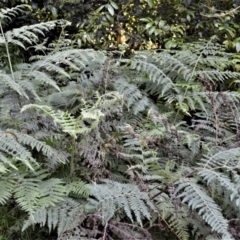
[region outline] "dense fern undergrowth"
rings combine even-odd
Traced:
[[[1,59],[0,104],[0,204],[0,239],[55,239],[59,240],[94,239],[104,240],[127,239],[183,239],[239,239],[240,195],[240,150],[239,146],[240,132],[240,94],[238,90],[240,73],[234,70],[236,55],[226,52],[214,36],[208,41],[199,41],[177,51],[162,50],[137,52],[130,58],[125,58],[121,52],[96,51],[91,49],[79,49],[72,46],[70,40],[60,37],[58,41],[48,44],[45,35],[55,27],[64,28],[68,23],[64,21],[53,21],[3,32],[3,26],[27,6],[23,5],[16,8],[1,10],[1,51],[6,53]],[[35,54],[26,62],[14,57],[13,53],[31,50]]]

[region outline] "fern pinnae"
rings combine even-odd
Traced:
[[[116,211],[123,208],[126,214],[131,220],[133,223],[133,218],[132,211],[137,221],[142,227],[142,217],[151,218],[150,211],[156,210],[154,206],[151,202],[147,193],[145,192],[141,192],[137,186],[130,184],[121,184],[116,182],[105,180],[105,184],[98,184],[90,185],[91,194],[98,200],[97,207],[100,207],[102,212],[102,216],[105,221],[110,220],[113,216]]]
[[[62,127],[63,131],[64,132],[68,133],[70,135],[75,138],[78,136],[76,135],[80,128],[79,123],[77,123],[76,119],[73,118],[69,113],[58,110],[59,111],[53,111],[51,107],[44,105],[29,104],[24,106],[21,111],[22,112],[28,109],[30,109],[32,108],[44,111],[44,113],[51,117],[55,123],[60,125]]]
[[[67,193],[66,187],[64,186],[64,182],[61,180],[56,178],[52,178],[44,181],[41,181],[39,184],[39,188],[41,189],[40,198],[41,196],[40,202],[41,200],[41,205],[47,208],[51,206],[55,206],[58,203],[63,201]]]
[[[177,194],[178,198],[182,198],[182,202],[184,203],[188,202],[188,206],[194,210],[198,210],[198,214],[211,226],[212,230],[217,232],[218,233],[223,234],[228,233],[228,223],[226,219],[222,215],[220,207],[216,204],[212,198],[208,196],[206,192],[199,185],[192,181],[188,179],[182,178],[176,183],[177,185],[175,192]],[[181,190],[185,190],[182,193]]]
[[[33,179],[27,178],[29,179],[22,179],[20,183],[21,184],[18,184],[14,191],[14,196],[16,200],[16,202],[20,205],[22,209],[29,213],[29,216],[32,217],[34,212],[36,209],[39,198],[41,194],[41,191],[39,187],[39,180],[37,179]]]
[[[14,7],[10,8],[1,8],[0,13],[0,17],[1,21],[5,21],[6,19],[11,21],[13,17],[17,17],[19,14],[24,12],[28,7],[29,9],[29,5],[25,4],[21,4]]]
[[[232,148],[226,150],[220,151],[215,154],[208,156],[204,156],[206,157],[202,158],[200,163],[198,164],[204,168],[217,168],[234,169],[232,170],[239,168],[240,164],[239,158],[240,152],[240,148]]]
[[[177,78],[182,75],[185,81],[189,82],[192,70],[192,69],[189,65],[189,63],[192,63],[192,60],[186,63],[186,58],[183,56],[179,54],[171,55],[167,52],[164,51],[160,53],[156,56],[160,59],[156,59],[156,63],[158,64],[159,60],[164,64],[160,65],[164,70],[169,77],[171,74],[171,73],[177,72],[177,74],[174,74],[174,77],[170,78],[176,81]],[[193,54],[187,53],[189,54],[186,54],[188,57]]]
[[[182,240],[188,240],[189,238],[189,233],[187,227],[189,225],[188,218],[186,215],[186,212],[182,211],[182,207],[178,207],[177,209],[173,201],[166,193],[162,193],[157,195],[154,200],[160,215],[160,217],[165,223],[170,230],[176,235],[177,239]]]
[[[12,159],[6,156],[5,155],[5,154],[0,152],[0,161],[2,162],[1,171],[2,172],[4,173],[10,170],[6,167],[9,166],[13,169],[17,170],[17,168],[12,161]]]
[[[15,136],[9,136],[8,132],[6,131],[7,132],[2,132],[0,139],[0,150],[11,157],[16,160],[19,160],[32,170],[33,170],[32,164],[36,166],[37,164],[37,162],[32,157],[30,152],[24,147],[18,143],[17,139],[15,139]]]
[[[76,225],[78,224],[79,216],[81,213],[80,209],[83,207],[80,203],[73,200],[69,198],[64,198],[66,199],[55,206],[48,208],[50,209],[42,208],[37,209],[33,215],[33,219],[29,218],[24,222],[23,226],[23,230],[27,229],[30,226],[37,223],[43,226],[47,224],[48,228],[49,228],[49,232],[57,227],[58,236],[61,236],[65,231],[70,230]]]
[[[13,89],[14,90],[21,96],[23,96],[27,98],[28,100],[28,96],[22,87],[16,82],[14,76],[13,78],[8,74],[1,72],[0,71],[0,76],[2,80],[3,78],[5,85],[6,85]]]
[[[34,78],[35,81],[39,81],[40,83],[44,83],[49,85],[53,87],[60,92],[62,91],[60,89],[54,80],[52,80],[52,79],[48,74],[41,71],[33,70],[35,71],[31,71],[27,77],[32,78]]]
[[[59,163],[65,163],[67,160],[62,155],[58,154],[55,150],[45,143],[37,140],[37,139],[27,134],[17,133],[16,134],[17,138],[20,143],[30,146],[33,150],[35,147],[37,151],[41,151],[44,154],[49,158],[52,159],[52,158],[57,159]]]
[[[173,89],[174,85],[172,82],[172,81],[163,71],[153,64],[145,61],[139,60],[141,59],[137,59],[131,62],[131,68],[136,70],[140,72],[149,74],[150,81],[155,82],[160,85],[165,87],[162,88],[161,95],[164,96],[168,90]]]
[[[0,180],[0,204],[2,205],[6,204],[7,200],[11,197],[15,187],[15,182],[12,180],[6,177],[4,180]]]
[[[200,176],[206,181],[208,185],[212,183],[214,184],[219,183],[223,189],[229,193],[231,201],[235,201],[237,207],[240,203],[239,190],[235,183],[232,181],[231,180],[228,175],[209,169],[204,169],[200,171],[198,173],[199,177]]]
[[[196,75],[203,79],[206,78],[214,84],[216,84],[218,82],[224,82],[230,79],[238,79],[240,77],[240,73],[228,71],[221,71],[217,70],[213,69],[215,70],[201,70],[196,71]]]
[[[73,194],[79,196],[77,197],[88,198],[91,192],[90,191],[88,187],[87,187],[85,182],[79,180],[77,181],[72,181],[66,184],[67,194],[68,195],[69,195]]]

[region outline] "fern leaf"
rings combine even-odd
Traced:
[[[40,195],[39,194],[40,199],[38,204],[47,208],[51,206],[55,206],[56,204],[57,203],[63,201],[63,199],[66,195],[66,188],[67,187],[63,186],[63,182],[60,179],[52,178],[45,181],[40,182],[39,185],[40,190],[41,188],[41,193],[39,193]]]
[[[30,146],[33,149],[35,149],[40,152],[40,151],[50,159],[54,160],[55,158],[57,163],[64,163],[68,160],[63,157],[65,156],[58,153],[58,152],[45,143],[40,141],[39,141],[33,137],[27,134],[17,133],[15,133],[19,142],[26,145]]]
[[[58,86],[55,81],[52,80],[50,76],[46,73],[39,71],[36,70],[32,71],[26,76],[30,78],[35,78],[35,80],[36,80],[42,83],[42,82],[51,86],[58,90],[59,92],[61,91],[59,87]]]
[[[39,225],[44,226],[47,224],[49,231],[50,232],[56,228],[57,226],[58,230],[58,236],[61,236],[64,232],[73,228],[80,222],[78,222],[80,210],[82,206],[77,202],[69,198],[65,198],[65,200],[57,205],[48,209],[44,208],[40,208],[33,214],[33,218],[30,218],[24,222],[22,231],[26,229],[30,226],[36,224],[41,224]]]
[[[98,201],[96,207],[101,209],[102,215],[104,221],[109,221],[114,215],[116,211],[123,209],[126,214],[131,220],[133,223],[134,219],[132,213],[133,212],[136,219],[138,223],[142,226],[142,217],[146,217],[147,219],[151,218],[150,210],[154,210],[155,208],[151,202],[146,192],[141,192],[137,186],[132,184],[122,184],[105,180],[103,184],[95,184],[89,186],[91,193]]]
[[[14,159],[20,160],[22,162],[32,170],[33,170],[32,164],[37,165],[36,161],[32,158],[31,153],[25,148],[18,143],[15,134],[10,132],[4,132],[0,133],[0,150],[10,156]],[[3,161],[7,161],[6,158],[2,158]],[[10,166],[14,166],[10,163],[9,164]]]
[[[14,7],[10,8],[1,8],[0,13],[0,17],[1,21],[3,21],[7,19],[7,21],[12,20],[13,17],[17,17],[17,15],[18,15],[26,10],[29,6],[30,5],[25,4],[21,4]]]
[[[36,24],[28,26],[25,26],[11,30],[6,32],[5,36],[8,43],[14,43],[21,47],[23,47],[25,48],[23,44],[26,42],[30,45],[37,43],[38,39],[38,34],[42,35],[42,36],[46,35],[44,33],[45,31],[49,31],[51,30],[58,25],[65,25],[69,22],[63,21],[51,21],[47,22],[43,22]]]
[[[14,81],[10,75],[0,72],[0,76],[4,83],[8,86],[14,90],[20,95],[26,97],[28,100],[28,97],[26,93],[22,87],[17,83]]]
[[[7,200],[11,197],[14,190],[15,184],[13,183],[16,183],[12,180],[8,178],[4,178],[6,179],[0,181],[0,204],[4,205],[5,203],[6,205]]]
[[[221,173],[211,169],[204,169],[200,171],[199,170],[198,175],[200,175],[206,182],[207,180],[207,184],[218,182],[225,190],[230,192],[230,199],[236,201],[236,205],[239,206],[240,200],[239,196],[238,189],[235,184],[235,183],[232,182],[228,176],[223,173]]]
[[[90,190],[87,188],[86,183],[85,183],[81,181],[73,181],[69,183],[66,186],[67,191],[67,195],[72,193],[84,198],[88,198],[90,194]]]
[[[174,89],[174,85],[171,79],[159,68],[155,65],[151,63],[144,61],[143,61],[139,59],[136,59],[131,62],[131,68],[143,73],[147,73],[149,75],[150,81],[155,82],[162,87],[161,95],[163,96],[170,90]]]
[[[206,156],[200,160],[202,161],[198,164],[204,168],[217,168],[215,167],[227,168],[232,169],[239,168],[240,164],[239,158],[240,152],[240,148],[233,148],[221,151],[220,151],[213,155],[207,156]]]
[[[228,233],[228,222],[223,216],[221,212],[221,208],[214,202],[212,198],[208,196],[206,192],[198,185],[194,182],[188,179],[187,179],[182,178],[177,184],[178,186],[176,190],[176,194],[179,193],[178,197],[181,198],[183,203],[188,202],[188,206],[194,210],[197,210],[199,215],[202,216],[203,220],[205,221],[211,226],[212,230],[222,234]],[[184,190],[183,192],[181,191]]]
[[[42,105],[30,104],[24,106],[21,111],[22,112],[28,109],[32,108],[36,109],[41,110],[53,119],[53,121],[61,126],[63,131],[67,133],[73,137],[76,138],[80,128],[79,124],[69,113],[58,110],[57,112],[56,112],[50,108],[52,107]]]
[[[29,179],[23,179],[19,185],[18,185],[14,191],[14,196],[16,200],[16,202],[20,205],[22,209],[29,213],[29,214],[31,217],[36,209],[39,198],[41,194],[41,190],[39,187],[39,180],[37,179],[33,179],[27,178]]]
[[[54,122],[60,125],[63,131],[63,132],[67,133],[74,138],[77,138],[77,134],[86,133],[90,132],[93,129],[97,127],[100,120],[103,115],[101,111],[98,109],[93,108],[87,109],[82,109],[81,116],[82,119],[75,119],[72,115],[67,112],[60,111],[60,110],[56,111],[52,110],[52,108],[48,106],[44,105],[29,104],[24,106],[21,111],[22,112],[28,109],[32,108],[36,109],[41,110],[53,119]],[[93,120],[89,128],[84,126],[84,122],[85,118],[87,120]]]
[[[186,209],[182,209],[182,206],[178,209],[176,209],[176,207],[173,203],[172,199],[171,199],[167,194],[163,193],[159,195],[157,199],[155,199],[158,210],[159,210],[162,217],[169,225],[172,231],[177,235],[179,239],[184,240],[188,240],[189,238],[189,234],[188,225],[190,224],[189,219],[187,215]]]

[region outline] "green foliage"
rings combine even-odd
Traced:
[[[42,21],[51,20],[58,18],[68,19],[74,24],[69,30],[70,34],[81,47],[89,47],[109,49],[122,49],[129,51],[132,49],[153,49],[160,48],[174,49],[182,47],[186,41],[196,41],[201,37],[208,38],[216,34],[228,48],[239,51],[239,2],[230,0],[220,1],[211,1],[205,0],[200,2],[195,0],[187,0],[183,1],[177,0],[168,1],[156,0],[143,0],[139,1],[129,0],[120,0],[100,1],[96,0],[82,1],[71,0],[63,1],[38,1],[36,0],[31,2],[34,12],[33,17]]]
[[[155,209],[154,205],[151,202],[147,193],[145,192],[141,192],[139,188],[134,184],[119,184],[121,183],[105,180],[103,184],[95,184],[92,186],[90,186],[91,193],[98,201],[93,203],[97,207],[97,211],[101,210],[101,216],[104,222],[108,222],[115,215],[117,211],[121,211],[123,208],[126,215],[130,218],[132,222],[134,222],[133,218],[135,218],[138,223],[142,226],[142,220],[145,216],[149,221],[151,217],[150,211]]]
[[[49,232],[53,238],[61,240],[70,239],[159,239],[161,235],[166,239],[237,239],[239,233],[237,225],[233,222],[239,218],[239,190],[240,186],[239,165],[239,108],[240,94],[237,90],[239,74],[232,66],[236,63],[237,57],[220,44],[217,37],[186,44],[179,50],[139,51],[127,59],[120,51],[101,51],[89,49],[78,49],[73,42],[60,36],[57,41],[49,44],[45,36],[56,27],[63,29],[67,22],[61,21],[53,21],[9,30],[0,36],[7,53],[1,74],[3,80],[0,84],[1,109],[0,122],[0,195],[1,213],[5,214],[10,208],[9,229],[6,233],[6,223],[1,219],[0,229],[4,238],[16,239],[16,234],[23,239],[27,236],[32,239],[44,239],[44,235]],[[14,48],[23,50],[30,49],[36,50],[28,62],[10,61]],[[121,8],[116,2],[110,1],[99,7],[98,13],[104,11],[110,21]],[[158,1],[142,1],[140,5],[154,10]],[[159,20],[143,30],[151,30],[154,25],[164,24]],[[159,235],[153,234],[151,229],[157,227]],[[7,12],[19,13],[16,9],[11,9]],[[129,1],[130,13],[134,8]],[[38,231],[31,231],[34,226]],[[166,1],[167,6],[172,2]]]

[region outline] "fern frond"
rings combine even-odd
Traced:
[[[67,133],[75,138],[76,138],[80,128],[79,124],[76,120],[76,119],[72,117],[69,113],[65,112],[59,110],[57,111],[52,110],[52,108],[48,106],[32,104],[30,104],[24,106],[21,111],[22,112],[26,111],[27,109],[31,109],[33,108],[39,110],[41,110],[46,114],[52,118],[55,123],[60,125],[63,131],[63,132]]]
[[[33,70],[35,71],[31,71],[26,77],[31,79],[32,78],[36,81],[38,82],[47,84],[53,87],[59,91],[59,92],[61,91],[57,84],[56,83],[48,74],[41,71]]]
[[[222,236],[221,236],[217,234],[211,234],[207,236],[206,239],[207,240],[235,240],[235,238],[234,238],[229,234],[225,234]]]
[[[19,84],[20,85],[22,89],[24,89],[25,92],[28,93],[28,97],[32,98],[30,96],[32,95],[37,101],[41,101],[41,100],[39,96],[33,83],[28,80],[24,80],[26,81],[20,81]]]
[[[187,212],[180,208],[181,209],[176,209],[175,205],[174,205],[172,200],[167,194],[163,193],[158,196],[158,198],[154,200],[157,202],[156,204],[161,216],[169,225],[172,231],[177,235],[179,239],[183,240],[187,240],[189,239],[189,235],[188,226],[190,223],[189,218],[188,220]]]
[[[196,71],[196,75],[197,75],[202,79],[207,79],[213,83],[214,84],[215,84],[220,81],[220,82],[224,82],[230,79],[238,79],[240,77],[240,73],[236,72],[227,71],[211,70],[202,70],[200,71]]]
[[[233,169],[238,169],[240,165],[239,157],[240,153],[240,148],[232,148],[226,150],[220,151],[213,155],[207,156],[201,159],[199,165],[205,169],[208,168],[220,168]]]
[[[56,204],[57,203],[63,201],[65,196],[66,196],[67,191],[65,186],[63,186],[63,181],[59,180],[61,179],[54,178],[50,178],[50,179],[43,181],[39,183],[39,187],[41,190],[40,196],[39,194],[40,199],[38,204],[47,208],[51,206],[55,206]]]
[[[28,100],[28,96],[24,90],[21,86],[21,85],[15,82],[10,75],[2,72],[0,72],[0,76],[3,81],[6,85],[14,90],[20,95],[26,97]]]
[[[74,138],[77,138],[77,134],[86,133],[97,127],[101,117],[103,116],[102,112],[98,109],[94,108],[86,109],[82,109],[81,118],[79,119],[75,119],[72,115],[67,112],[60,111],[60,110],[56,111],[52,110],[52,108],[48,106],[44,105],[29,104],[24,106],[21,111],[22,112],[28,109],[35,108],[33,109],[41,110],[46,114],[52,118],[55,123],[60,125],[62,129],[63,132],[67,133]],[[89,128],[84,125],[84,120],[90,120],[88,119],[93,120]]]
[[[14,196],[16,200],[16,201],[21,207],[24,211],[28,212],[31,217],[36,209],[40,195],[41,195],[41,190],[39,184],[39,179],[33,179],[27,178],[29,179],[23,179],[14,191]]]
[[[39,39],[38,34],[45,36],[45,31],[49,31],[53,29],[58,25],[62,25],[62,26],[67,24],[67,21],[51,21],[47,22],[42,22],[37,24],[26,26],[25,26],[8,31],[5,34],[6,40],[8,43],[12,43],[24,48],[25,49],[24,43],[26,42],[30,45],[35,44],[37,43]]]
[[[230,201],[235,201],[237,207],[238,206],[240,205],[239,188],[239,182],[234,179],[236,182],[231,181],[230,177],[226,174],[212,170],[213,169],[204,169],[198,172],[198,174],[206,181],[207,181],[208,186],[210,184],[216,188],[217,188],[216,184],[218,183],[223,189],[222,192],[227,193],[228,193],[229,197],[232,200]],[[228,171],[233,174],[235,178],[236,176],[233,170]]]
[[[165,96],[168,91],[170,90],[174,90],[174,85],[171,79],[165,74],[163,70],[159,68],[155,65],[146,61],[145,61],[138,59],[134,59],[131,63],[131,69],[133,69],[144,74],[148,74],[149,81],[150,81],[158,85],[158,86],[155,87],[161,87],[161,93],[160,91],[161,96]],[[152,92],[155,92],[154,89],[151,89]],[[146,77],[146,81],[147,83],[147,79]]]
[[[0,135],[0,151],[1,151],[9,156],[14,159],[20,161],[33,171],[33,169],[32,164],[36,166],[37,165],[36,161],[32,158],[31,154],[28,150],[18,143],[16,135],[14,133],[5,131],[7,132],[1,132]],[[3,162],[8,163],[9,159],[8,161],[7,158],[3,157],[2,160]],[[9,164],[10,166],[14,166],[10,163]],[[1,153],[0,157],[3,156]]]
[[[71,193],[76,195],[80,197],[87,198],[88,198],[91,192],[90,191],[86,185],[87,184],[82,181],[73,181],[69,183],[66,186],[67,192],[68,190],[67,195],[71,194]]]
[[[147,193],[145,192],[141,192],[137,185],[131,184],[123,184],[116,182],[105,180],[103,184],[99,184],[89,185],[90,190],[92,195],[97,199],[96,205],[95,207],[101,211],[101,215],[106,222],[112,218],[116,212],[123,209],[125,213],[132,222],[134,222],[133,214],[139,224],[142,226],[142,218],[145,217],[148,219],[152,218],[150,212],[155,209],[154,205],[151,202]]]
[[[13,180],[9,178],[5,178],[4,180],[0,180],[0,204],[2,205],[6,204],[7,200],[11,197],[15,187],[15,183],[14,180]]]
[[[44,208],[40,208],[34,213],[33,218],[30,218],[24,222],[23,226],[23,230],[27,229],[30,226],[36,224],[42,224],[40,225],[45,227],[46,223],[50,231],[54,230],[57,226],[58,230],[58,236],[61,236],[64,232],[73,228],[79,224],[79,214],[81,214],[81,210],[80,212],[82,206],[77,202],[69,198],[65,198],[65,201],[62,202],[55,206],[48,209]]]
[[[193,210],[197,210],[199,215],[211,226],[212,230],[212,231],[216,231],[217,233],[224,234],[228,233],[228,222],[223,216],[221,212],[221,208],[214,202],[212,198],[208,196],[206,192],[197,184],[191,180],[183,178],[176,183],[178,185],[175,192],[179,196],[177,197],[182,198],[182,202],[185,203],[187,202],[189,207]]]
[[[184,53],[172,55],[167,52],[168,51],[163,51],[158,54],[153,56],[153,58],[156,62],[164,71],[167,75],[171,77],[171,79],[175,81],[180,77],[184,78],[185,81],[188,82],[192,81],[195,78],[190,78],[194,76],[193,71],[191,64],[192,64],[192,58],[191,61],[186,61],[189,57],[189,55],[194,56],[194,54],[187,51]],[[173,73],[176,72],[176,74]]]
[[[29,9],[29,5],[25,4],[21,4],[14,7],[10,8],[1,8],[0,13],[0,17],[1,21],[8,22],[12,20],[13,17],[17,17],[19,14],[24,12],[28,7]],[[1,39],[0,41],[1,43]]]
[[[15,133],[19,142],[25,145],[31,146],[32,150],[35,149],[40,152],[40,151],[46,156],[50,159],[54,160],[59,163],[64,163],[68,161],[64,158],[64,155],[60,155],[57,151],[45,143],[40,141],[33,137],[27,134],[17,133]]]

